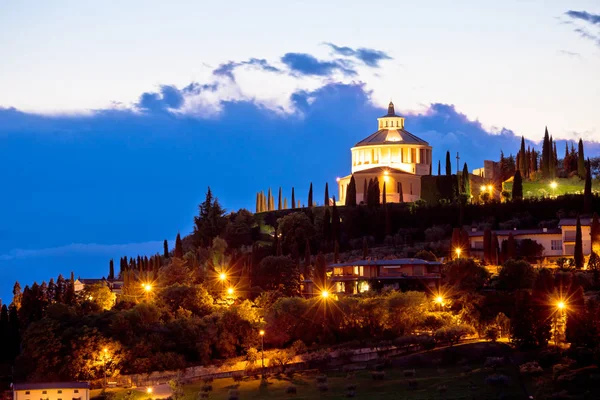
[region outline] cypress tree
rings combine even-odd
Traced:
[[[524,137],[522,136],[520,152],[519,161],[518,167],[525,176],[527,167],[526,166],[526,153]]]
[[[513,182],[512,191],[512,199],[515,200],[521,200],[523,197],[523,190],[521,174],[519,170],[518,169],[515,173]]]
[[[577,217],[576,230],[575,242],[574,253],[574,261],[576,269],[582,269],[584,265],[583,247],[582,242],[582,233],[581,224],[579,216]]]
[[[256,200],[255,213],[259,213],[260,212],[260,208],[259,203],[260,203],[260,199],[259,197],[260,195],[257,191],[256,196]]]
[[[356,184],[354,176],[355,175],[351,175],[350,181],[348,186],[347,189],[346,194],[345,205],[351,207],[355,207],[356,205]]]
[[[329,243],[332,238],[331,214],[328,206],[327,208],[326,206],[323,219],[323,232],[322,232],[324,240],[325,240],[326,244]],[[326,248],[330,247],[326,245],[325,248]]]
[[[452,169],[451,164],[450,155],[449,151],[447,151],[446,156],[446,175],[448,176],[452,175]]]
[[[304,273],[305,279],[309,277],[308,276],[310,272],[311,258],[311,254],[310,243],[308,239],[308,237],[305,242],[305,258],[304,262],[305,266],[305,275]]]
[[[287,211],[288,207],[288,203],[287,198],[284,198],[284,207],[283,205],[284,209],[286,209]]]
[[[313,207],[313,188],[312,181],[310,184],[308,196],[308,207],[311,208]]]
[[[513,259],[515,259],[516,255],[516,242],[514,237],[512,233],[509,233],[507,240],[507,256],[506,260]]]
[[[488,263],[489,264],[491,263],[492,255],[492,234],[491,229],[487,228],[485,228],[483,234],[483,248],[484,262]]]
[[[365,236],[363,236],[363,258],[365,261],[368,257],[369,252],[368,248],[368,244],[367,237]]]
[[[368,198],[368,187],[366,178],[364,179],[363,194],[363,203],[366,204],[367,204]]]
[[[332,239],[337,243],[340,237],[340,218],[339,211],[337,208],[335,200],[335,195],[333,198],[332,214],[331,218],[331,225]]]
[[[582,139],[580,139],[578,145],[578,151],[577,168],[578,174],[581,179],[585,179],[586,175],[586,170],[584,154],[584,148]]]
[[[438,174],[436,175],[440,176],[441,174],[441,160],[438,160]]]
[[[339,260],[339,242],[336,240],[334,244],[334,263],[337,263]]]
[[[386,197],[386,184],[385,180],[383,185],[382,200],[382,204],[385,206],[387,202]]]
[[[13,287],[13,298],[12,303],[17,310],[21,308],[22,300],[22,292],[20,284],[17,280]]]
[[[594,212],[591,223],[590,231],[591,241],[591,247],[592,251],[597,253],[600,252],[600,224],[599,219],[597,213]]]
[[[75,284],[74,274],[72,271],[68,282],[67,283],[65,294],[65,304],[70,305],[74,305],[75,301],[75,288],[74,284]]]
[[[329,196],[328,183],[326,182],[325,188],[324,205],[324,206],[328,206],[329,204]]]
[[[278,210],[282,210],[282,191],[281,187],[279,187],[278,196]]]
[[[592,210],[593,197],[592,192],[592,182],[591,177],[590,162],[588,158],[585,170],[585,175],[584,198],[584,212],[589,214]]]
[[[402,183],[400,182],[398,182],[399,201],[399,203],[403,203],[403,192]]]
[[[114,260],[111,258],[109,262],[109,272],[108,279],[113,280],[114,278]]]
[[[315,262],[314,275],[313,280],[316,287],[326,289],[326,271],[327,263],[325,257],[320,251],[316,258]]]
[[[297,208],[302,208],[301,203],[301,202],[299,199],[297,202]]]
[[[550,167],[550,156],[551,152],[550,141],[547,127],[546,126],[542,149],[542,173],[545,179],[549,177]]]
[[[174,255],[174,257],[182,259],[183,257],[183,249],[181,237],[179,232],[176,237]]]
[[[496,233],[492,233],[491,242],[491,262],[494,266],[499,264],[499,258],[500,248],[498,238]]]
[[[291,207],[292,209],[296,208],[295,192],[294,187],[292,187],[291,198]]]
[[[556,178],[557,174],[558,166],[558,160],[557,155],[556,142],[552,142],[552,146],[553,148],[552,152],[551,167],[550,175],[552,179]]]
[[[163,243],[163,255],[165,259],[169,258],[169,254],[168,241],[165,239]]]
[[[461,185],[462,193],[466,195],[468,199],[470,197],[471,192],[470,187],[470,181],[467,163],[465,161],[462,173]]]

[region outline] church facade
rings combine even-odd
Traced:
[[[432,166],[432,147],[425,141],[405,130],[405,118],[395,114],[394,104],[390,101],[387,114],[377,119],[378,123],[378,130],[355,145],[351,148],[352,160],[351,175],[337,179],[339,204],[345,204],[348,185],[353,174],[356,185],[356,203],[367,202],[364,198],[364,188],[370,180],[378,179],[380,186],[380,192],[383,197],[383,185],[386,184],[386,202],[412,202],[421,198],[421,176],[430,174]]]

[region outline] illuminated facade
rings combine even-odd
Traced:
[[[380,185],[380,192],[383,196],[383,184],[386,183],[386,202],[411,202],[419,199],[421,194],[421,175],[430,175],[432,160],[432,147],[425,141],[405,130],[405,118],[395,114],[394,105],[390,102],[387,114],[378,119],[378,130],[358,143],[351,149],[352,159],[351,175],[338,179],[339,204],[345,204],[347,189],[352,175],[355,175],[357,204],[364,201],[364,186],[372,179],[377,178]],[[403,196],[400,200],[400,192]]]

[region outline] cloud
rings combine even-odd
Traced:
[[[178,109],[184,104],[184,97],[181,91],[174,86],[168,85],[164,85],[160,87],[160,93],[145,92],[141,95],[137,104],[138,108],[145,111],[162,112],[172,109]]]
[[[264,71],[278,73],[282,72],[281,70],[271,65],[267,60],[263,59],[252,58],[245,61],[239,62],[231,61],[222,64],[217,68],[213,71],[213,75],[226,77],[235,82],[235,78],[234,73],[235,69],[242,66],[253,66]]]
[[[570,18],[575,21],[584,22],[591,25],[600,27],[600,14],[594,14],[584,11],[578,11],[570,10],[564,13]],[[578,33],[582,38],[593,41],[598,46],[600,46],[600,33],[592,33],[585,27],[578,27],[574,29],[574,32]]]
[[[388,60],[393,59],[388,54],[382,51],[373,49],[366,48],[362,48],[354,49],[350,47],[344,46],[342,47],[326,41],[325,45],[329,46],[333,51],[335,53],[347,57],[353,57],[363,62],[367,66],[376,68],[379,67],[379,62],[383,60]]]
[[[571,18],[580,20],[596,25],[600,25],[600,15],[598,14],[594,14],[584,11],[578,11],[570,10],[564,13]]]
[[[291,71],[300,75],[330,76],[338,72],[348,76],[354,76],[358,74],[353,68],[352,63],[348,61],[339,59],[331,61],[322,61],[309,54],[301,53],[287,53],[280,59],[284,64],[289,67]]]
[[[581,54],[576,52],[573,52],[565,50],[561,50],[557,53],[567,56],[572,57],[581,58]]]

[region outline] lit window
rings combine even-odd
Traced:
[[[552,240],[551,243],[551,250],[562,250],[562,240]]]
[[[25,394],[28,395],[30,394],[30,391],[26,391]]]
[[[75,389],[74,392],[75,393],[79,393],[79,390]]]
[[[58,390],[58,394],[62,394],[62,390]]]
[[[42,391],[42,394],[47,394],[47,391]]]

